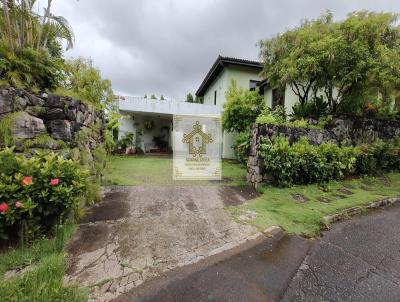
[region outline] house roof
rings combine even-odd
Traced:
[[[262,71],[262,65],[260,62],[236,58],[228,57],[224,57],[219,55],[196,92],[196,96],[200,97],[204,96],[204,94],[207,89],[221,72],[222,72],[225,67],[230,66],[238,66],[252,68],[258,71]]]

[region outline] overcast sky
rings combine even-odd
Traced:
[[[259,50],[256,45],[257,41],[271,37],[284,30],[296,26],[303,19],[315,18],[328,9],[332,11],[335,19],[342,19],[351,11],[365,9],[379,11],[400,12],[400,1],[394,0],[209,0],[53,0],[53,13],[67,18],[74,29],[76,44],[74,49],[65,53],[66,57],[90,57],[105,77],[112,80],[114,91],[119,94],[137,96],[156,94],[182,101],[188,92],[195,92],[218,55],[237,57],[247,59],[258,59]],[[40,0],[40,5],[44,6],[47,1]]]

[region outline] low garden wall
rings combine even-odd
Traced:
[[[250,134],[250,146],[249,157],[247,163],[247,179],[254,187],[258,187],[261,183],[271,181],[271,176],[265,168],[259,151],[260,145],[263,140],[268,139],[273,142],[275,137],[279,136],[287,138],[290,144],[297,142],[302,137],[306,137],[311,145],[319,145],[325,142],[329,142],[341,146],[355,146],[361,144],[368,144],[380,139],[385,140],[394,138],[400,134],[400,121],[389,121],[356,117],[340,116],[333,119],[329,125],[326,125],[324,129],[312,128],[301,128],[284,125],[265,125],[255,124],[251,127]]]
[[[104,141],[104,112],[93,109],[93,107],[73,98],[44,93],[38,94],[34,94],[21,89],[9,88],[0,89],[0,147],[11,146],[15,146],[15,152],[23,153],[27,154],[34,150],[41,149],[54,151],[64,155],[71,149],[76,148],[87,149],[89,158],[91,155],[91,151],[101,146]]]
[[[99,200],[101,179],[105,163],[106,152],[103,147],[105,126],[104,113],[76,99],[47,93],[35,94],[21,89],[9,88],[0,88],[0,169],[0,240],[18,238],[22,240],[29,240],[40,234],[46,234],[57,224],[79,217],[85,206]]]

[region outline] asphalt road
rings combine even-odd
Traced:
[[[143,284],[119,297],[114,301],[150,301],[165,302],[236,301],[319,301],[400,301],[400,205],[390,208],[373,211],[348,221],[334,224],[331,230],[324,233],[320,239],[312,241],[296,236],[279,233],[273,238],[261,238],[242,247],[206,259],[196,264],[175,270]]]
[[[395,206],[391,208],[373,211],[365,215],[356,217],[351,220],[335,224],[331,230],[324,233],[322,238],[315,243],[283,297],[282,301],[360,301],[364,302],[391,301],[396,302],[400,301],[400,206]]]

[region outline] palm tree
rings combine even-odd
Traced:
[[[9,12],[8,4],[8,0],[3,0],[3,11],[6,24],[6,31],[8,38],[10,48],[13,49],[13,45],[12,32],[10,19]]]
[[[43,15],[38,14],[33,10],[37,0],[1,0],[4,22],[0,20],[0,27],[4,23],[5,33],[0,29],[0,38],[4,38],[4,34],[7,34],[7,43],[11,49],[25,47],[31,47],[37,50],[44,49],[49,50],[49,45],[54,45],[54,41],[58,44],[61,40],[66,40],[66,50],[71,49],[74,45],[75,40],[73,31],[65,17],[52,14],[51,10],[53,0],[48,0]]]

